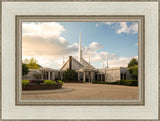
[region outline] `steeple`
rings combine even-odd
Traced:
[[[107,57],[107,68],[109,68],[108,63],[108,54]]]
[[[79,35],[79,62],[81,62],[82,56],[82,51],[81,38],[81,32]]]

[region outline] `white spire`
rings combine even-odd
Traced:
[[[107,68],[109,68],[108,63],[108,54],[107,57]]]
[[[90,63],[90,55],[89,57],[89,65]]]
[[[81,61],[82,57],[82,52],[81,39],[81,32],[79,35],[79,63]]]

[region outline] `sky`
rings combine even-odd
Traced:
[[[138,59],[138,22],[22,22],[22,60],[28,58],[34,57],[41,66],[55,69],[59,69],[62,67],[63,63],[67,61],[69,56],[73,56],[74,58],[78,59],[79,38],[79,34],[81,33],[81,37],[83,53],[83,57],[88,63],[90,57],[90,64],[96,68],[102,68],[107,66],[107,59],[108,61],[108,67],[127,67],[128,63],[133,57]]]

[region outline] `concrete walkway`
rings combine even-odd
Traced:
[[[82,83],[65,83],[62,89],[50,90],[31,91],[22,91],[22,99],[138,99],[138,87],[129,86],[113,85],[100,84]]]

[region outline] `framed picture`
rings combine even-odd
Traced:
[[[13,1],[7,1],[5,0],[1,2],[1,92],[1,120],[92,120],[159,120],[159,29],[159,2],[155,0],[133,1],[103,1],[91,0],[85,1],[81,0],[73,1],[57,1],[53,0],[45,1],[25,1],[21,0]]]

